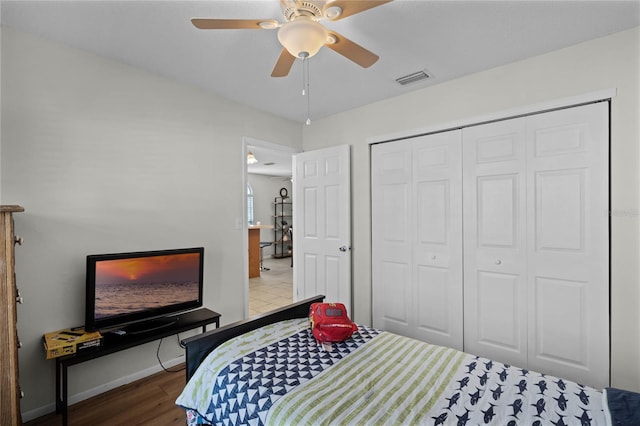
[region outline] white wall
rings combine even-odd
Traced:
[[[427,128],[435,129],[449,123],[496,112],[612,88],[617,89],[617,96],[613,99],[611,114],[611,240],[611,319],[612,385],[636,391],[640,391],[640,170],[640,133],[639,128],[640,106],[640,28],[627,31],[434,86],[316,121],[310,126],[304,126],[304,151],[335,145],[352,144],[352,182],[354,309],[355,320],[366,323],[371,322],[370,206],[369,140],[383,140],[385,135],[411,134]]]
[[[223,324],[240,319],[244,310],[244,282],[246,275],[241,228],[235,222],[244,218],[243,137],[271,140],[299,149],[302,135],[301,125],[234,103],[199,90],[114,62],[7,28],[2,28],[2,124],[1,169],[2,203],[23,205],[26,211],[15,216],[16,231],[26,240],[16,251],[17,282],[26,302],[19,307],[19,334],[24,346],[20,351],[20,384],[26,396],[22,401],[22,411],[36,415],[54,408],[54,362],[45,360],[41,340],[43,332],[84,324],[85,258],[86,254],[199,246],[205,246],[205,306],[222,313]],[[69,371],[69,395],[73,396],[157,366],[157,342],[72,367]],[[160,352],[162,360],[171,360],[183,354],[175,339],[165,339]]]

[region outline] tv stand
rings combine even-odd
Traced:
[[[125,335],[136,335],[143,334],[155,331],[172,325],[179,321],[179,316],[171,316],[169,317],[163,317],[145,321],[135,323],[124,326],[122,329]]]
[[[74,365],[140,345],[182,332],[201,327],[204,333],[208,324],[214,324],[218,329],[221,314],[205,308],[194,310],[170,318],[172,322],[162,324],[160,328],[145,329],[118,335],[114,333],[104,333],[103,338],[103,344],[100,348],[88,349],[79,353],[56,358],[56,413],[62,413],[62,426],[68,425],[68,383],[67,379],[68,373],[68,367]]]

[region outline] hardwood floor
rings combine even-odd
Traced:
[[[175,400],[182,390],[185,384],[185,374],[184,369],[174,373],[161,372],[117,388],[97,396],[70,406],[68,422],[69,426],[100,425],[186,425],[185,411],[175,405]],[[62,416],[52,413],[25,423],[25,426],[39,426],[62,425]],[[169,370],[176,370],[184,365],[173,367]]]

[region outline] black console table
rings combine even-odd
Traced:
[[[205,308],[202,308],[176,316],[176,321],[167,326],[146,332],[132,334],[118,335],[111,333],[105,333],[102,347],[74,354],[56,358],[56,413],[62,413],[62,424],[66,426],[68,421],[68,392],[67,373],[68,367],[74,365],[137,346],[185,331],[201,327],[206,333],[206,326],[214,323],[217,329],[219,326],[220,314]]]

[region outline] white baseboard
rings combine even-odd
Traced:
[[[162,371],[162,367],[158,364],[130,375],[117,379],[113,381],[82,392],[69,396],[68,403],[70,405],[96,396],[108,391],[151,375],[156,373]],[[50,413],[55,412],[55,402],[38,408],[22,413],[22,421],[27,422]],[[167,368],[175,366],[186,361],[183,355],[168,361],[163,361],[163,365]]]

